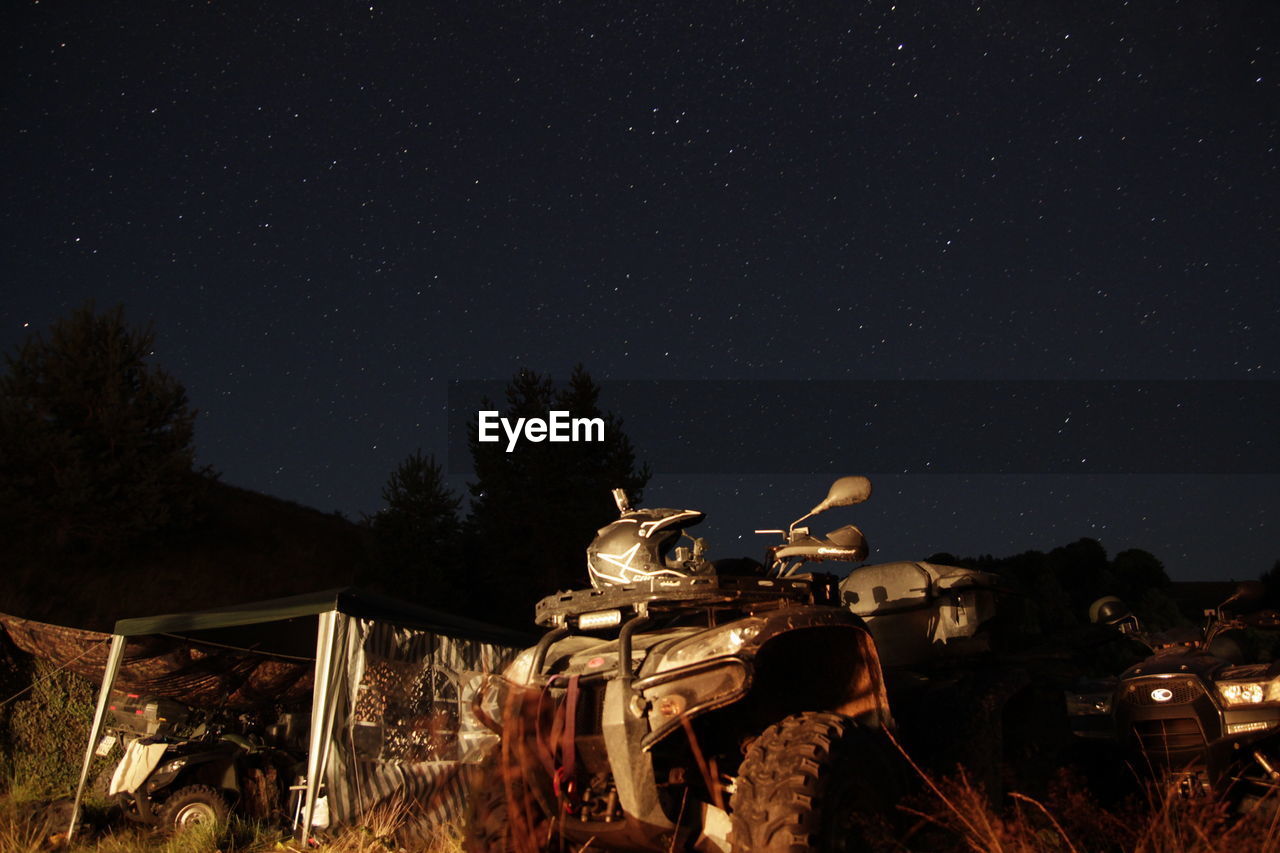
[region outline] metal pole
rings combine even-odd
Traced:
[[[332,736],[333,711],[331,693],[335,653],[338,636],[338,611],[331,611],[319,614],[318,620],[315,669],[305,797],[303,808],[302,823],[298,828],[299,838],[305,845],[311,829],[317,799],[324,773]]]
[[[70,842],[74,835],[80,814],[80,808],[91,765],[105,718],[111,690],[116,679],[123,656],[126,640],[123,635],[114,634],[104,671],[97,704],[74,800],[72,815],[67,831],[67,841]]]

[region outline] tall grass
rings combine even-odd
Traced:
[[[57,850],[67,853],[245,853],[387,853],[394,850],[409,853],[463,853],[461,827],[455,824],[441,825],[427,838],[409,842],[397,840],[397,834],[411,816],[411,808],[401,803],[393,803],[373,809],[360,825],[347,828],[330,837],[318,839],[318,845],[302,845],[286,829],[234,818],[223,825],[194,826],[174,836],[166,836],[143,827],[119,825],[97,832],[87,826],[79,832],[69,850],[65,844],[66,814],[63,810],[41,808],[11,796],[0,796],[0,850],[4,853],[46,853]]]
[[[944,853],[1262,853],[1280,850],[1280,796],[1241,818],[1229,814],[1225,806],[1209,798],[1186,799],[1170,786],[1153,785],[1127,801],[1102,805],[1082,779],[1062,770],[1041,800],[1015,791],[995,806],[983,788],[962,772],[940,778],[923,770],[902,753],[921,781],[920,794],[900,805],[896,830],[881,837],[883,850]],[[370,811],[359,825],[320,839],[319,846],[303,846],[284,830],[235,818],[221,827],[196,827],[175,837],[165,837],[140,827],[122,826],[94,830],[106,822],[101,805],[67,853],[351,853],[464,853],[462,821],[425,826],[416,805],[394,800]],[[503,796],[488,812],[508,825],[508,849],[598,851],[599,845],[576,846],[562,842],[550,815],[558,811],[539,802],[531,780],[541,769],[528,747],[535,732],[547,730],[549,709],[526,692],[503,705],[504,750],[494,766]],[[65,774],[78,768],[80,743],[40,742],[45,763],[9,765],[16,773],[7,793],[0,794],[0,853],[39,853],[64,849],[65,811],[39,808],[47,789],[66,785]],[[53,710],[78,717],[84,712],[83,684],[48,679],[43,694],[31,696],[31,708],[17,715],[23,738],[52,737],[40,729]],[[67,726],[79,733],[83,725]]]
[[[1272,853],[1280,849],[1280,796],[1273,794],[1252,811],[1242,816],[1231,814],[1228,805],[1208,796],[1187,798],[1174,783],[1150,782],[1140,794],[1119,804],[1103,808],[1082,779],[1064,768],[1050,787],[1049,795],[1043,802],[1017,792],[1011,793],[1001,807],[994,806],[984,790],[961,772],[937,780],[913,764],[925,787],[923,794],[899,808],[916,822],[901,840],[901,850],[973,851],[977,853],[1208,853]]]
[[[1175,792],[1152,788],[1143,801],[1117,809],[1103,809],[1075,779],[1064,773],[1044,802],[1012,793],[1002,809],[992,806],[984,791],[961,773],[929,781],[924,792],[900,808],[911,824],[884,845],[884,850],[947,853],[1108,853],[1272,853],[1280,848],[1280,809],[1260,809],[1235,820],[1211,799],[1186,800]],[[46,853],[56,849],[71,853],[362,853],[464,853],[460,823],[441,824],[432,837],[411,842],[397,840],[397,832],[412,815],[407,806],[393,804],[371,812],[363,823],[306,847],[281,829],[235,819],[221,827],[194,827],[176,837],[166,837],[143,828],[127,826],[80,834],[70,850],[59,843],[66,823],[10,796],[0,797],[0,851],[7,853]]]

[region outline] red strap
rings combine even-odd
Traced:
[[[572,777],[576,767],[576,721],[578,700],[580,695],[579,682],[580,675],[575,675],[570,678],[566,697],[565,712],[565,722],[561,733],[562,743],[561,753],[562,765],[568,776]]]
[[[544,732],[542,724],[543,714],[543,704],[549,693],[550,689],[549,685],[543,688],[539,695],[535,714],[533,720],[533,724],[537,757],[555,785],[556,767],[556,750],[559,730],[562,726],[559,709],[554,713],[550,732]]]
[[[574,775],[576,767],[576,727],[577,705],[580,692],[578,674],[569,678],[565,701],[557,715],[557,725],[551,741],[551,747],[558,758],[558,765],[552,774],[553,789],[557,798],[563,801],[574,789]],[[572,812],[574,806],[573,802],[563,802],[563,808],[568,812]]]

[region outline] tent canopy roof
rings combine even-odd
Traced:
[[[274,622],[336,611],[358,618],[377,620],[405,627],[426,630],[450,636],[515,647],[524,647],[533,641],[529,635],[349,587],[345,587],[281,598],[221,607],[208,610],[125,619],[115,623],[114,633],[128,637],[156,634],[177,634]]]

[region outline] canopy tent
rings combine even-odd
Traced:
[[[347,822],[396,792],[414,798],[439,811],[455,810],[463,793],[462,766],[476,762],[493,737],[474,715],[472,700],[488,675],[498,673],[531,638],[520,633],[349,588],[202,611],[122,620],[115,625],[106,659],[101,664],[102,682],[77,789],[69,837],[74,831],[92,759],[106,719],[111,693],[116,682],[198,706],[202,697],[217,696],[221,706],[244,707],[273,700],[283,704],[310,696],[310,728],[301,829],[312,827],[322,782],[333,822]],[[5,623],[16,642],[24,626]]]
[[[257,708],[267,702],[291,707],[310,702],[314,665],[314,626],[301,628],[280,622],[281,630],[291,628],[304,639],[306,647],[295,654],[274,653],[223,643],[203,643],[188,637],[153,635],[129,637],[114,687],[120,691],[174,699],[192,707],[221,707],[232,710]],[[105,670],[113,634],[66,627],[0,614],[0,625],[18,649],[99,683]]]

